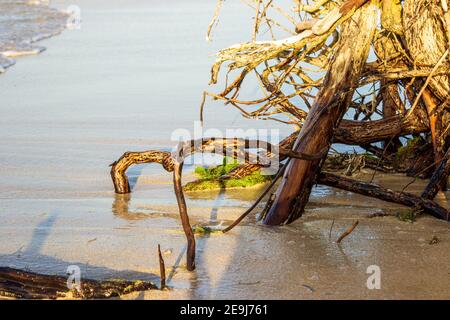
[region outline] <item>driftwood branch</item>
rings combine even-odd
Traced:
[[[39,274],[31,272],[5,267],[0,267],[0,296],[19,299],[48,299],[69,298],[92,299],[103,299],[115,297],[137,291],[152,290],[157,288],[153,283],[141,281],[127,281],[123,280],[111,281],[99,281],[87,279],[81,279],[80,290],[68,289],[66,277]]]
[[[442,186],[447,184],[447,182],[450,172],[450,167],[449,154],[450,150],[447,150],[443,158],[437,168],[434,172],[430,180],[422,194],[421,197],[425,199],[433,200],[437,194],[442,188]]]
[[[175,165],[173,175],[173,180],[175,193],[177,200],[180,216],[182,223],[183,229],[187,239],[187,268],[190,272],[195,269],[195,237],[191,226],[189,221],[189,217],[187,212],[187,208],[182,187],[181,179],[182,173],[182,163],[177,162]]]
[[[160,290],[163,290],[166,286],[166,277],[165,268],[165,264],[161,251],[160,244],[158,244],[158,255],[160,270]]]
[[[397,192],[371,183],[367,183],[328,173],[323,172],[318,175],[317,183],[345,190],[359,194],[376,198],[389,202],[400,204],[413,208],[417,208],[440,219],[450,221],[450,215],[447,210],[435,202],[406,192]]]
[[[359,223],[358,219],[357,221],[355,221],[353,225],[343,233],[340,235],[336,242],[336,243],[340,244],[342,240],[353,232]]]

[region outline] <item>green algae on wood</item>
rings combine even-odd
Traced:
[[[230,162],[226,157],[221,165],[208,168],[198,166],[194,172],[200,179],[192,182],[187,183],[184,187],[184,191],[198,191],[222,189],[239,188],[245,188],[250,187],[270,181],[273,176],[269,175],[262,175],[260,171],[256,171],[249,175],[241,178],[237,178],[221,179],[222,176],[228,173],[239,165],[238,161],[233,160]]]
[[[222,230],[209,227],[210,226],[197,225],[192,228],[194,234],[203,235],[207,235],[217,233],[222,233]]]

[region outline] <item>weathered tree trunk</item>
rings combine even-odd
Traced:
[[[417,68],[433,67],[441,60],[449,46],[446,34],[446,28],[444,25],[444,12],[440,0],[427,1],[405,0],[403,4],[403,20],[405,39],[408,51],[413,60],[412,67]],[[450,97],[450,79],[448,75],[442,75],[438,76],[433,76],[430,80],[429,86],[434,95],[442,102],[447,101]],[[441,67],[450,68],[450,60],[446,59],[441,63]]]
[[[410,54],[413,60],[414,67],[421,68],[428,66],[443,67],[447,69],[450,67],[450,61],[448,57],[449,44],[448,39],[448,27],[446,23],[446,19],[448,11],[447,5],[447,1],[427,1],[426,4],[421,1],[405,0],[403,8],[403,22],[405,33],[405,40]],[[442,136],[446,124],[443,123],[443,104],[449,101],[450,97],[450,77],[447,75],[431,75],[425,82],[421,81],[417,81],[416,86],[416,90],[423,101],[427,109],[430,125],[434,154],[435,163],[439,163],[443,159],[445,147],[444,145],[445,137]],[[446,189],[446,181],[442,181],[440,188]]]
[[[391,60],[398,52],[394,44],[394,35],[390,34],[391,32],[402,37],[403,33],[403,28],[401,16],[402,12],[402,9],[400,0],[382,0],[382,26],[387,34],[381,38],[379,42],[374,45],[377,56],[380,57],[380,62]],[[384,119],[395,115],[399,113],[403,114],[405,110],[398,91],[398,84],[395,82],[391,82],[386,79],[382,79],[380,91],[382,95],[383,105],[382,110]],[[402,145],[398,137],[393,137],[384,141],[384,148],[389,153],[394,153]]]
[[[343,116],[352,98],[355,84],[361,72],[367,58],[376,25],[377,9],[377,1],[371,1],[356,12],[351,20],[345,22],[342,26],[340,41],[326,78],[314,104],[309,113],[294,147],[294,151],[310,154],[314,154],[323,149],[330,146],[334,132]],[[300,217],[308,200],[312,186],[324,160],[308,161],[294,159],[289,164],[276,194],[276,198],[263,223],[270,225],[277,225],[287,222],[291,222]]]
[[[405,135],[427,132],[429,129],[426,112],[418,106],[414,111],[414,116],[410,117],[406,117],[402,115],[396,115],[378,120],[372,121],[364,121],[342,120],[339,126],[335,131],[333,142],[344,143],[350,145],[363,145]]]
[[[398,92],[398,88],[396,83],[390,83],[386,80],[382,80],[381,83],[382,88],[381,90],[383,98],[383,117],[388,118],[394,116],[398,113],[404,111],[400,104],[400,97]],[[393,153],[397,151],[402,145],[398,137],[392,137],[392,138],[385,140],[383,145],[388,153]]]

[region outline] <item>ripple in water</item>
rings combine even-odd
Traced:
[[[4,73],[6,69],[15,63],[14,57],[25,55],[41,53],[46,48],[33,45],[38,41],[45,39],[60,33],[64,29],[67,18],[66,14],[48,6],[48,0],[0,0],[0,73]]]

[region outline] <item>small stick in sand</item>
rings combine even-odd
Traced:
[[[329,241],[331,238],[331,236],[334,224],[335,224],[335,220],[334,218],[330,227],[329,234]]]
[[[337,240],[338,245],[343,239],[352,233],[359,223],[359,222],[357,219],[354,224],[348,229],[347,229]]]
[[[158,244],[158,251],[160,270],[160,279],[161,277],[160,284],[160,290],[163,290],[166,286],[166,280],[165,269],[165,265],[164,260],[161,253],[160,244]]]

